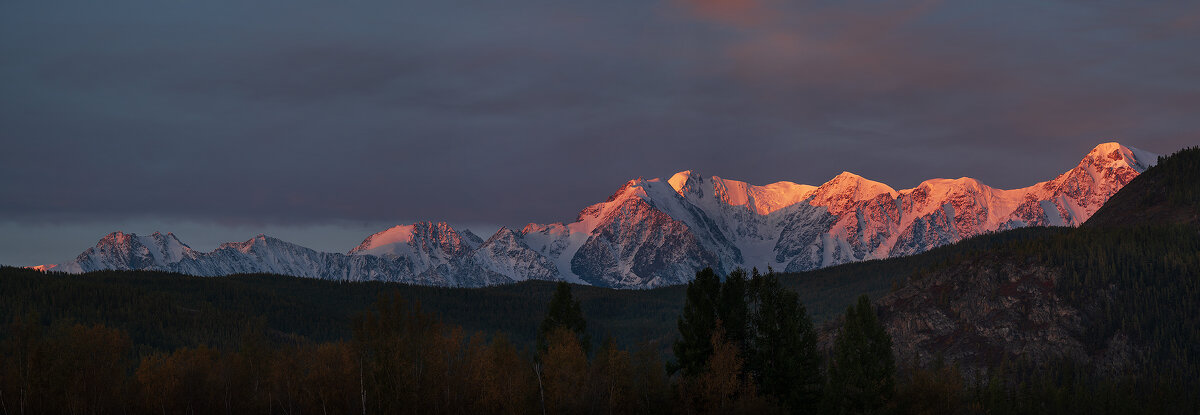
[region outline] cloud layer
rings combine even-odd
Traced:
[[[6,2],[0,6],[0,201],[0,217],[20,223],[165,215],[223,223],[296,224],[427,219],[518,225],[531,221],[566,220],[634,176],[665,176],[685,168],[761,184],[781,179],[817,185],[845,169],[903,188],[927,178],[973,176],[997,187],[1018,187],[1051,177],[1071,166],[1095,143],[1112,140],[1159,153],[1198,143],[1200,123],[1200,7],[1174,2],[1147,4],[1110,1],[926,2],[857,2],[746,0],[684,0],[589,2],[356,2],[352,5],[323,2],[117,2]]]

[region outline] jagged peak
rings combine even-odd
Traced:
[[[534,233],[547,233],[545,234],[567,232],[568,230],[567,226],[559,221],[554,223],[547,224],[529,223],[519,232],[523,235],[528,235]]]
[[[448,242],[452,246],[467,245],[467,247],[453,249],[473,249],[469,241],[464,241],[463,235],[459,233],[447,222],[418,221],[408,225],[397,225],[371,235],[356,247],[348,252],[348,255],[363,254],[380,254],[397,253],[395,247],[399,245],[411,245],[418,244],[418,240],[434,239],[433,243],[438,246]]]
[[[624,184],[615,192],[606,199],[605,203],[611,202],[620,198],[621,198],[629,192],[640,192],[644,194],[644,191],[639,189],[648,181],[642,177],[630,180]],[[655,179],[651,181],[658,181]]]
[[[470,245],[471,245],[472,249],[483,243],[484,241],[482,238],[469,229],[465,229],[465,228],[457,231],[463,241]]]
[[[257,243],[262,242],[260,243],[274,244],[278,243],[291,244],[281,239],[277,238],[261,233],[253,238],[246,242]]]
[[[667,182],[676,192],[682,196],[692,193],[699,197],[703,197],[703,183],[704,179],[702,175],[691,170],[686,170],[674,174]]]
[[[128,233],[121,231],[114,231],[104,236],[100,241],[102,243],[106,242],[119,241],[127,240],[131,238],[136,237],[136,234]]]
[[[217,248],[219,249],[223,248],[246,249],[258,243],[262,243],[283,242],[283,241],[265,234],[260,233],[243,242],[229,242],[223,243]]]
[[[114,231],[103,237],[98,243],[98,245],[103,245],[121,243],[127,243],[131,241],[138,241],[140,244],[143,238],[149,238],[155,241],[163,241],[174,240],[178,242],[178,240],[172,233],[163,234],[157,230],[149,235],[141,236],[135,233],[128,233],[121,231]]]
[[[516,239],[520,239],[521,235],[517,232],[507,227],[503,226],[495,232],[484,244],[488,244],[495,243],[496,241]]]

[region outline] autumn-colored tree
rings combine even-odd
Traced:
[[[65,393],[61,396],[68,412],[77,413],[103,413],[123,411],[121,397],[126,394],[126,373],[130,368],[132,362],[129,358],[131,343],[127,333],[100,325],[91,326],[75,325],[67,329],[52,352],[59,367],[54,370],[66,376],[58,376]]]
[[[127,333],[100,325],[91,326],[58,324],[47,333],[37,317],[18,317],[13,320],[2,348],[3,359],[0,363],[0,401],[5,411],[21,413],[119,413],[128,411],[128,404],[120,397],[127,396],[129,385],[126,374],[131,366],[130,353],[131,343]]]
[[[591,367],[591,379],[589,383],[591,390],[591,412],[599,414],[628,413],[633,412],[636,404],[634,389],[633,370],[629,352],[618,348],[613,339],[610,337],[605,339],[593,360]]]
[[[781,409],[771,404],[758,394],[753,381],[745,378],[743,371],[743,361],[736,346],[726,338],[723,328],[719,324],[710,337],[712,355],[701,372],[691,376],[686,376],[680,381],[679,390],[683,412],[690,414],[745,414],[780,413]]]
[[[550,332],[547,338],[547,350],[541,355],[540,370],[541,383],[544,393],[544,405],[547,413],[584,413],[587,409],[586,394],[580,393],[586,390],[588,378],[588,364],[586,355],[575,333],[565,328],[559,328]]]
[[[303,408],[301,400],[304,394],[301,388],[305,373],[304,366],[308,363],[302,359],[303,349],[294,345],[287,345],[272,358],[269,374],[269,396],[271,408],[278,408],[285,413],[299,413]]]
[[[43,327],[38,316],[24,316],[18,315],[13,318],[0,350],[0,399],[6,410],[19,413],[49,412],[49,398],[42,393],[49,383],[44,368],[50,358],[48,347],[44,338]]]
[[[634,395],[636,402],[633,413],[648,414],[661,414],[666,413],[670,410],[671,389],[670,380],[667,375],[666,368],[662,355],[655,343],[647,342],[639,345],[632,356]]]
[[[534,412],[534,408],[540,405],[537,401],[538,391],[536,374],[527,359],[523,358],[517,350],[502,333],[497,333],[489,344],[485,344],[482,335],[474,336],[469,346],[470,364],[468,379],[471,384],[467,390],[478,395],[474,399],[474,413],[502,414],[514,415]]]
[[[217,395],[211,387],[211,369],[218,360],[218,352],[203,345],[197,348],[183,348],[170,353],[158,353],[143,358],[136,372],[137,378],[146,408],[149,412],[172,413],[208,413],[220,411]]]
[[[422,311],[419,303],[411,306],[397,294],[390,297],[384,296],[375,304],[374,309],[357,318],[354,325],[354,345],[362,367],[361,391],[367,412],[392,413],[415,413],[420,411],[423,400],[421,382],[427,374],[424,365],[428,349],[435,346],[433,339],[439,335],[443,327],[439,319]]]
[[[465,411],[462,389],[462,380],[467,374],[466,366],[465,333],[460,327],[454,326],[425,333],[426,338],[419,340],[424,346],[420,365],[417,374],[420,378],[419,389],[421,398],[420,405],[423,413],[460,413]]]

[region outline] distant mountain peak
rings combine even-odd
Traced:
[[[870,180],[856,174],[844,171],[816,189],[813,195],[812,204],[816,206],[825,206],[831,214],[840,215],[853,209],[861,202],[872,200],[883,194],[893,198],[898,196],[897,191],[883,183]]]
[[[417,224],[410,224],[408,225],[397,225],[369,236],[359,245],[348,252],[349,255],[359,254],[378,249],[385,246],[402,243],[406,244],[411,242],[413,238],[413,231]]]
[[[1153,166],[1157,163],[1158,155],[1135,148],[1122,145],[1116,142],[1108,142],[1096,146],[1081,160],[1080,165],[1092,166],[1096,168],[1112,168],[1129,167],[1140,173]]]
[[[473,248],[466,238],[446,222],[437,222],[422,221],[407,225],[399,225],[369,236],[357,247],[348,252],[348,255],[406,255],[416,251],[422,251],[436,255],[440,255],[435,251],[442,251],[455,254]]]

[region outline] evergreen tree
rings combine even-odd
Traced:
[[[829,386],[827,396],[828,412],[843,414],[863,414],[880,412],[888,405],[895,393],[895,363],[891,346],[891,338],[878,320],[867,296],[859,296],[857,305],[848,308],[844,325],[840,330],[834,344],[834,359],[829,370]]]
[[[573,298],[569,284],[560,281],[556,286],[556,291],[549,304],[546,316],[539,328],[537,342],[539,352],[546,352],[548,335],[557,329],[562,328],[574,333],[586,355],[590,348],[590,336],[586,331],[587,324],[582,312],[580,302]]]
[[[748,337],[750,330],[749,311],[747,301],[747,282],[745,270],[736,269],[727,276],[720,289],[720,302],[717,309],[718,316],[725,331],[725,338],[732,344],[737,347],[744,357],[749,348]]]
[[[685,377],[701,373],[712,353],[711,337],[718,324],[721,287],[721,280],[710,267],[697,272],[695,279],[687,284],[685,303],[678,324],[680,339],[673,345],[677,368],[682,370]]]
[[[750,357],[748,369],[754,374],[762,394],[773,397],[794,413],[811,413],[817,411],[823,382],[820,371],[820,357],[818,353],[816,332],[804,306],[795,292],[784,289],[774,273],[751,279],[751,296],[754,304],[750,319],[753,330],[752,349],[747,353]]]

